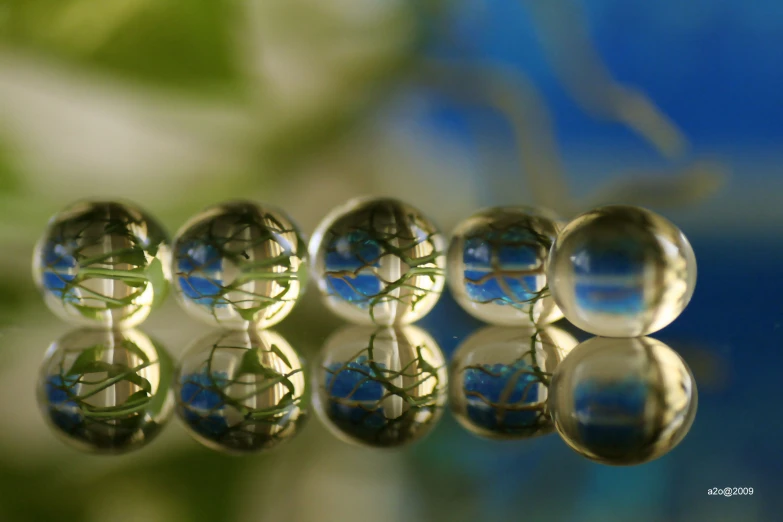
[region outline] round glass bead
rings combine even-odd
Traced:
[[[82,202],[69,207],[51,219],[43,237],[38,241],[33,258],[33,277],[49,308],[65,320],[79,324],[117,328],[135,326],[144,321],[154,307],[166,297],[168,289],[170,252],[166,234],[161,226],[147,214],[129,204],[113,202]]]
[[[394,328],[350,326],[339,331],[328,339],[322,350],[313,376],[314,402],[317,414],[331,431],[342,440],[356,444],[377,447],[398,447],[417,441],[430,432],[440,418],[447,398],[448,378],[443,354],[433,339],[421,329],[411,326]]]
[[[218,205],[201,212],[186,223],[178,233],[173,244],[173,263],[172,272],[175,276],[174,288],[179,301],[189,314],[208,323],[230,329],[266,328],[282,320],[290,313],[307,285],[306,245],[296,225],[282,211],[248,202],[239,201]]]
[[[552,373],[563,358],[577,345],[577,341],[568,333],[556,327],[537,329],[532,327],[512,328],[494,326],[481,329],[465,340],[455,353],[450,372],[450,405],[455,416],[462,426],[480,436],[495,439],[522,439],[550,433],[554,429],[547,408],[548,389]]]
[[[658,458],[672,449],[682,440],[689,430],[695,417],[697,405],[697,391],[694,379],[688,367],[678,355],[664,343],[648,337],[620,339],[596,337],[579,345],[555,370],[550,387],[549,407],[556,427],[563,439],[575,450],[588,458],[605,464],[620,465],[638,464]]]
[[[452,294],[463,309],[480,320],[497,325],[516,326],[551,323],[562,318],[562,314],[554,302],[547,287],[546,266],[549,251],[557,236],[558,230],[555,218],[535,209],[523,207],[498,207],[480,211],[458,225],[453,233],[448,252],[448,281]]]
[[[343,318],[354,323],[387,325],[411,323],[420,319],[430,311],[440,297],[445,281],[445,240],[435,225],[414,208],[397,200],[384,198],[360,198],[349,202],[331,212],[322,222],[314,234],[310,244],[310,252],[315,277],[327,307]]]
[[[307,417],[306,379],[300,357],[283,337],[273,331],[252,329],[245,331],[223,331],[211,334],[195,342],[182,358],[175,382],[175,393],[178,415],[194,438],[208,448],[230,454],[240,454],[270,449],[294,437],[301,429]]]
[[[156,437],[170,418],[174,403],[169,385],[174,367],[165,350],[137,330],[77,330],[66,335],[51,345],[42,364],[38,386],[38,400],[42,413],[55,433],[70,445],[84,451],[117,454],[143,447]]]
[[[557,239],[550,255],[548,274],[550,287],[553,297],[567,319],[579,328],[596,335],[611,337],[635,337],[655,332],[671,323],[686,307],[694,291],[696,280],[696,261],[692,247],[679,229],[663,217],[642,208],[626,206],[605,206],[583,214],[568,224]]]

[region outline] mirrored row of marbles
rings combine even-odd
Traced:
[[[307,418],[307,383],[300,357],[281,336],[269,330],[225,331],[211,334],[195,342],[186,352],[176,370],[164,349],[138,330],[84,330],[69,333],[50,347],[41,366],[38,388],[38,400],[45,419],[59,437],[72,446],[87,452],[117,454],[143,448],[156,437],[175,411],[193,438],[207,447],[224,453],[243,454],[269,449],[294,437]]]
[[[193,217],[179,230],[170,249],[168,238],[158,222],[131,204],[111,202],[85,202],[74,205],[53,217],[34,253],[33,274],[49,308],[68,321],[112,328],[137,326],[166,295],[170,281],[180,304],[189,314],[210,324],[232,329],[265,328],[276,324],[289,314],[307,286],[307,248],[300,230],[283,211],[245,201],[235,201],[211,207]],[[445,239],[436,227],[416,209],[397,200],[382,198],[355,199],[330,213],[319,226],[310,245],[314,273],[326,305],[338,315],[352,322],[388,325],[414,322],[430,311],[440,297],[445,281]]]
[[[487,209],[472,216],[458,226],[453,235],[449,249],[449,285],[458,303],[471,315],[490,323],[508,325],[545,325],[564,317],[579,328],[596,335],[611,337],[636,337],[656,332],[676,319],[688,304],[695,288],[697,267],[693,249],[684,234],[668,220],[648,210],[637,207],[614,205],[597,208],[579,216],[561,228],[556,217],[545,212],[523,207],[504,207]]]
[[[543,329],[486,327],[464,340],[447,369],[443,353],[429,334],[417,327],[347,327],[329,337],[308,374],[299,354],[278,334],[269,330],[221,331],[197,340],[184,354],[176,372],[165,350],[138,331],[76,330],[52,345],[42,365],[37,395],[45,418],[59,436],[81,450],[118,454],[142,447],[155,438],[174,410],[194,439],[213,450],[231,454],[248,454],[271,449],[297,436],[308,419],[310,392],[317,416],[332,433],[345,442],[377,448],[402,447],[423,439],[437,425],[448,401],[458,422],[473,434],[490,439],[521,440],[548,434],[556,429],[569,446],[590,459],[607,464],[638,464],[657,458],[674,448],[686,435],[694,419],[697,400],[696,385],[688,367],[669,347],[651,338],[623,339],[594,338],[579,345],[569,333],[551,326]]]
[[[287,317],[302,294],[307,282],[307,253],[303,236],[285,212],[248,202],[231,202],[206,209],[186,223],[177,235],[170,250],[163,229],[145,213],[129,205],[114,203],[81,203],[54,217],[34,254],[34,276],[49,306],[66,319],[115,327],[137,326],[165,296],[168,282],[173,277],[175,295],[186,311],[199,319],[228,329],[267,328]],[[501,207],[483,210],[458,225],[448,246],[448,284],[458,303],[469,313],[488,323],[517,326],[546,325],[564,316],[575,325],[594,334],[617,337],[643,336],[665,327],[681,313],[692,296],[696,278],[696,263],[692,248],[680,230],[659,215],[633,206],[602,207],[577,217],[560,232],[556,216],[527,207]],[[390,198],[359,198],[334,210],[319,225],[308,247],[313,272],[325,305],[348,322],[400,326],[419,320],[435,306],[447,279],[446,240],[434,224],[417,209]]]
[[[307,281],[306,247],[300,231],[283,212],[248,202],[231,202],[206,209],[185,224],[175,238],[172,247],[166,234],[156,220],[131,204],[112,202],[82,202],[68,208],[52,218],[33,255],[33,275],[46,303],[58,315],[77,324],[113,328],[132,327],[141,323],[166,296],[171,281],[178,300],[189,314],[208,323],[226,328],[269,327],[286,317],[302,293]]]
[[[408,324],[422,318],[437,302],[446,279],[457,302],[466,312],[488,323],[511,326],[543,326],[565,317],[575,325],[593,334],[614,337],[633,337],[650,334],[670,324],[685,309],[695,289],[696,263],[692,247],[681,231],[668,220],[646,209],[628,206],[604,206],[581,215],[562,228],[556,215],[527,207],[496,207],[480,211],[459,224],[452,235],[446,259],[443,254],[445,241],[435,225],[413,207],[392,199],[365,198],[352,201],[330,213],[319,226],[309,246],[316,281],[328,307],[350,322],[390,325]]]
[[[691,428],[697,410],[697,389],[692,373],[680,356],[664,343],[651,338],[613,338],[595,337],[578,345],[571,335],[555,327],[530,330],[489,327],[479,331],[465,341],[455,354],[451,372],[451,406],[461,424],[477,435],[493,439],[522,439],[550,433],[554,428],[571,448],[591,460],[610,465],[632,465],[648,462],[669,452],[681,442]]]

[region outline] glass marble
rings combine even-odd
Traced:
[[[228,454],[243,454],[271,449],[293,438],[302,429],[307,417],[307,403],[306,380],[301,360],[298,354],[283,337],[274,331],[250,329],[246,331],[220,331],[197,340],[183,356],[175,381],[175,393],[178,415],[194,438],[208,448]]]
[[[174,288],[179,301],[189,314],[208,323],[230,329],[265,328],[280,322],[290,313],[306,287],[307,268],[306,261],[306,245],[297,227],[286,214],[277,209],[257,205],[251,202],[235,201],[211,207],[189,220],[178,233],[173,244],[173,263],[172,272],[175,276]]]
[[[414,208],[397,200],[384,198],[360,198],[349,202],[331,212],[322,222],[312,237],[309,249],[318,286],[328,308],[341,317],[353,323],[387,325],[407,324],[419,320],[429,312],[439,299],[445,282],[445,240],[435,225]]]
[[[116,454],[128,452],[145,446],[157,436],[171,417],[174,402],[170,387],[173,370],[171,359],[162,347],[137,330],[75,330],[51,345],[41,366],[38,388],[38,401],[44,417],[54,432],[69,445],[87,452]]]
[[[162,227],[149,215],[129,204],[114,202],[80,202],[52,217],[43,236],[37,244],[33,258],[33,277],[49,308],[63,319],[77,324],[115,328],[136,326],[145,320],[153,309],[166,298],[170,276],[169,268],[170,252],[167,236]]]
[[[444,356],[434,340],[424,331],[415,327],[381,327],[351,326],[334,333],[324,345],[313,375],[314,404],[318,415],[328,428],[341,440],[360,445],[383,448],[400,447],[417,441],[430,432],[441,417],[447,397],[448,379]]]
[[[659,457],[673,449],[687,434],[695,417],[697,406],[697,390],[694,378],[684,361],[667,345],[650,337],[619,339],[596,337],[578,345],[555,371],[550,386],[549,408],[557,430],[568,445],[587,458],[606,464],[625,465],[644,463]]]
[[[567,225],[556,241],[550,254],[548,276],[553,297],[567,319],[579,328],[596,335],[611,337],[634,337],[653,333],[670,324],[686,307],[694,291],[697,271],[694,252],[687,239],[677,227],[663,217],[642,208],[627,206],[605,206],[583,214]]]
[[[517,326],[551,323],[562,318],[562,314],[552,298],[547,285],[546,266],[549,251],[557,236],[558,228],[555,217],[535,209],[524,207],[497,207],[480,211],[458,225],[453,233],[448,252],[448,285],[455,299],[464,310],[480,320],[496,325]]]
[[[461,425],[476,435],[492,439],[523,439],[551,433],[554,429],[547,407],[548,389],[553,371],[562,360],[577,344],[576,339],[564,330],[552,326],[541,329],[530,327],[514,328],[491,326],[479,330],[464,341],[455,353],[450,369],[450,405],[454,415]]]

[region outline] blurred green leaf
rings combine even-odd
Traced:
[[[272,303],[263,303],[260,307],[244,308],[234,308],[237,312],[244,320],[253,322],[257,313],[260,309],[270,305]]]
[[[75,372],[84,375],[94,373],[110,373],[114,365],[111,364],[104,361],[96,360],[89,361],[85,360],[83,363],[79,364],[76,368],[72,367],[70,374],[74,376]]]
[[[38,298],[38,295],[31,286],[31,283],[15,273],[11,277],[7,276],[0,278],[0,306],[0,326],[12,321],[18,315],[24,312],[27,304]]]
[[[96,320],[100,319],[100,315],[102,312],[102,310],[93,307],[80,305],[74,303],[70,303],[75,309],[79,311],[81,315],[87,318],[92,319],[96,319]]]
[[[146,263],[146,259],[144,251],[141,247],[135,247],[126,250],[113,257],[116,257],[116,261],[120,263],[125,263],[136,266],[144,266]]]
[[[91,367],[92,364],[99,359],[105,347],[102,345],[96,345],[92,347],[85,348],[74,361],[67,373],[68,376],[77,375],[81,375],[88,373],[87,368]]]
[[[264,376],[264,377],[272,379],[280,377],[280,374],[269,368],[261,364],[258,351],[254,350],[247,350],[244,355],[238,369],[239,374],[247,373]]]
[[[128,381],[138,386],[148,393],[152,393],[152,385],[146,378],[142,377],[132,369],[122,365],[111,365],[113,366],[109,372],[110,378],[122,377],[118,382],[123,381]]]
[[[154,412],[163,411],[165,403],[170,397],[169,392],[172,383],[174,371],[173,363],[167,351],[154,340],[152,341],[156,345],[158,358],[157,362],[159,366],[159,375],[158,390],[152,398],[148,406],[150,410]]]
[[[0,23],[0,41],[80,64],[96,67],[133,78],[163,84],[180,89],[194,89],[233,82],[239,78],[232,57],[232,24],[235,20],[235,5],[225,0],[193,0],[187,3],[168,0],[116,0],[109,2],[95,2],[91,0],[5,0],[5,15]]]
[[[149,397],[149,393],[144,390],[139,390],[129,396],[123,404],[123,406],[127,406],[133,404],[145,402]]]
[[[13,163],[11,155],[7,148],[0,144],[0,194],[13,192],[19,189],[20,185],[20,177]]]
[[[132,341],[127,339],[123,339],[121,347],[139,357],[143,362],[148,363],[150,362],[148,355],[137,345]]]
[[[151,262],[146,271],[147,278],[155,291],[154,293],[152,307],[156,308],[163,303],[168,295],[169,285],[164,274],[163,265],[160,259],[156,259]]]
[[[272,352],[282,359],[289,368],[293,368],[290,361],[280,349],[277,345],[273,344],[271,347]]]
[[[96,350],[90,350],[91,355],[81,354],[85,356],[85,360],[75,362],[69,371],[69,375],[86,375],[96,373],[106,373],[109,377],[103,382],[98,384],[98,386],[108,385],[123,381],[127,381],[140,387],[148,393],[151,393],[152,389],[151,383],[147,379],[140,376],[134,369],[122,364],[114,364],[99,360],[88,360]]]

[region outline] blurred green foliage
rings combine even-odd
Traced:
[[[236,83],[239,78],[233,50],[232,25],[237,15],[235,3],[222,0],[194,0],[184,3],[173,0],[120,0],[101,2],[90,0],[6,0],[4,13],[0,20],[0,38],[9,44],[116,74],[130,79],[148,81],[176,88],[199,89],[229,86]]]
[[[107,472],[95,473],[87,477],[79,477],[76,473],[80,466],[79,460],[86,458],[94,462],[101,457],[86,457],[76,454],[71,459],[53,461],[35,466],[0,465],[0,490],[8,492],[13,490],[14,495],[4,495],[0,515],[7,522],[75,521],[92,519],[95,515],[95,505],[91,502],[113,496],[122,496],[122,492],[134,489],[135,477],[143,478],[142,491],[166,491],[169,496],[176,498],[177,515],[183,516],[182,520],[236,520],[240,507],[234,492],[243,478],[242,470],[246,467],[246,461],[204,451],[195,454],[184,451],[155,462],[134,462],[133,457],[124,459],[124,465]],[[105,517],[129,521],[128,513],[105,513]],[[153,506],[160,501],[146,498]],[[132,506],[125,506],[132,513]],[[145,500],[136,497],[135,501]]]
[[[12,192],[20,188],[21,182],[20,177],[15,166],[12,162],[10,153],[5,146],[0,141],[0,195],[5,193]]]

